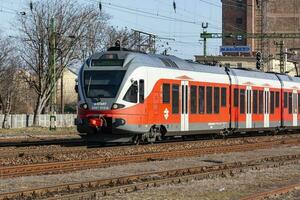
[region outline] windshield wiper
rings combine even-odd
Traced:
[[[88,96],[90,96],[89,93],[91,80],[92,76],[91,78],[91,75],[89,81],[87,91]]]

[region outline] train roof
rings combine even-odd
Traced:
[[[146,65],[152,67],[162,68],[166,68],[178,70],[197,71],[202,72],[213,73],[222,74],[226,74],[226,72],[222,68],[215,66],[210,66],[188,61],[181,59],[175,56],[169,55],[148,54],[144,54],[134,53],[129,55],[128,55],[127,59],[133,59],[133,63],[135,63],[141,65]]]
[[[130,67],[146,66],[160,68],[165,68],[179,70],[183,70],[200,72],[218,74],[226,74],[225,67],[213,66],[200,64],[195,62],[184,60],[175,56],[170,55],[148,54],[139,52],[127,51],[117,51],[113,49],[112,51],[108,51],[94,54],[89,59],[101,59],[101,56],[108,54],[117,54],[120,59],[125,59],[123,67],[129,66],[128,64],[130,63]],[[241,68],[227,68],[229,73],[236,76],[242,77],[274,80],[278,80],[275,73],[269,73],[263,72],[256,70]],[[282,74],[277,74],[282,81],[291,82],[296,82],[300,83],[300,77],[292,77],[288,75]]]

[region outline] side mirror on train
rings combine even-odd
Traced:
[[[78,85],[76,83],[74,90],[75,88],[76,93],[78,93]]]

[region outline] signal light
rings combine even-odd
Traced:
[[[97,118],[92,118],[90,119],[89,120],[89,125],[95,127],[101,127],[103,125],[103,121],[101,119]]]
[[[262,60],[262,54],[259,50],[256,54],[256,68],[259,70],[261,68]]]

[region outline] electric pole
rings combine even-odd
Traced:
[[[133,30],[134,34],[133,32],[135,43],[136,51],[142,51],[147,52],[147,51],[151,53],[155,53],[155,45],[156,35],[149,33],[137,30]]]
[[[60,87],[61,91],[60,89],[61,94],[60,96],[61,100],[60,98],[61,108],[60,106],[61,112],[59,113],[64,114],[64,78],[63,80],[64,75],[63,60],[62,50],[60,49],[59,48],[60,54],[60,68],[62,69],[61,76],[61,89]]]
[[[50,105],[51,103],[50,110],[50,130],[55,130],[56,128],[56,30],[55,19],[52,17],[50,21],[50,50],[49,61],[50,79],[51,85],[50,83],[51,90]]]
[[[207,54],[207,38],[204,37],[203,40],[203,55],[206,56]],[[203,30],[203,34],[206,34],[207,33],[208,23],[206,22],[205,24],[203,21],[202,26]]]
[[[278,54],[280,59],[279,58],[280,62],[280,73],[284,73],[285,71],[285,54],[283,46],[284,48],[284,41],[282,40],[279,42],[275,42],[275,44],[278,48],[279,46],[279,51],[280,53]]]

